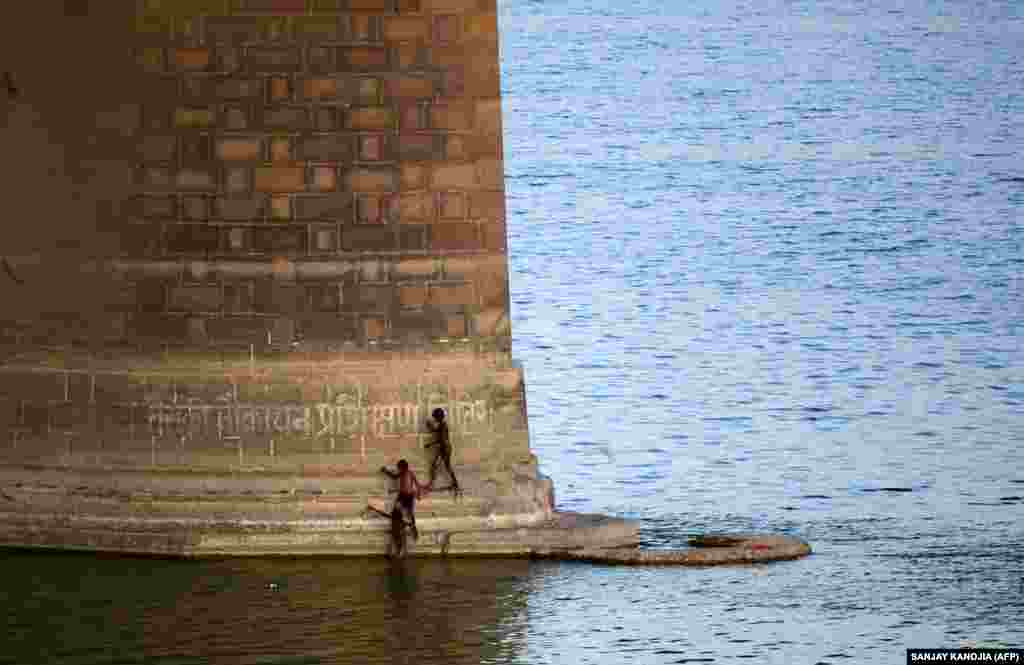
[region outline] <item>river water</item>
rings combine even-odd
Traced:
[[[797,534],[814,544],[811,558],[766,566],[713,569],[608,568],[571,563],[432,561],[247,561],[195,563],[48,555],[4,554],[0,663],[771,663],[903,663],[906,648],[1024,643],[1024,251],[1024,165],[1024,5],[1002,1],[663,2],[659,0],[506,0],[501,9],[506,161],[515,355],[526,368],[532,445],[556,485],[559,508],[639,517],[650,548],[683,544],[688,533],[755,529]]]

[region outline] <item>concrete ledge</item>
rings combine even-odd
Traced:
[[[808,543],[792,536],[753,534],[723,535],[701,537],[690,541],[692,548],[673,550],[646,550],[635,548],[584,548],[572,550],[539,550],[534,553],[535,558],[582,561],[601,564],[703,566],[760,563],[801,558],[810,554],[812,550]]]

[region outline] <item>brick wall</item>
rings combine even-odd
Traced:
[[[164,94],[143,98],[135,164],[135,188],[121,240],[118,266],[137,295],[134,303],[121,308],[123,338],[141,344],[152,341],[193,346],[302,344],[307,348],[467,343],[508,349],[508,297],[496,6],[494,0],[417,0],[146,2],[138,3],[134,49],[137,66]]]

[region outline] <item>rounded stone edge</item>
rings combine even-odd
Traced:
[[[691,566],[740,565],[799,559],[812,554],[812,548],[806,541],[792,536],[762,534],[724,535],[714,536],[733,543],[726,546],[700,546],[687,549],[665,550],[648,550],[637,548],[592,548],[539,550],[534,552],[534,558],[578,561],[603,564],[626,565]]]

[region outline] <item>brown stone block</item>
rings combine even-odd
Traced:
[[[304,173],[302,166],[282,166],[260,167],[255,168],[254,187],[257,191],[266,192],[299,192],[305,190]]]
[[[190,71],[200,71],[209,67],[211,60],[211,55],[209,49],[203,48],[176,48],[173,53],[173,61],[177,68]]]
[[[248,67],[257,72],[269,72],[292,71],[298,70],[301,64],[300,50],[295,47],[248,47],[245,53],[245,57]]]
[[[353,202],[351,194],[331,194],[323,196],[301,196],[295,198],[295,218],[302,220],[317,220],[341,222],[346,221],[351,221],[353,212],[352,208]]]
[[[417,251],[427,249],[427,225],[404,225],[399,228],[399,248],[404,251]]]
[[[473,164],[445,164],[434,167],[431,176],[431,187],[437,189],[473,189],[477,188],[478,169]]]
[[[356,222],[364,224],[377,224],[386,222],[385,207],[381,197],[377,195],[360,195],[357,197],[356,210]]]
[[[329,161],[340,161],[347,162],[352,160],[353,150],[351,137],[335,133],[303,137],[298,144],[298,153],[299,157],[306,160]]]
[[[503,189],[504,181],[503,160],[499,159],[482,159],[476,162],[477,177],[480,185],[483,189],[499,190]]]
[[[227,138],[218,140],[216,148],[216,155],[218,159],[228,161],[253,161],[261,159],[262,147],[260,139],[254,138]]]
[[[375,77],[361,77],[351,81],[350,85],[353,89],[354,100],[356,104],[367,106],[377,106],[381,105],[381,94],[383,87],[381,80]]]
[[[418,13],[420,10],[420,0],[397,0],[397,10],[401,13]]]
[[[348,172],[346,178],[349,189],[355,192],[390,191],[395,191],[395,169],[383,169],[357,168]]]
[[[192,253],[190,254],[213,252],[217,250],[219,242],[219,236],[217,228],[203,224],[173,224],[167,226],[166,235],[166,246],[171,252]]]
[[[181,207],[182,217],[187,220],[194,221],[205,221],[209,215],[209,201],[207,197],[195,196],[187,196],[182,198],[181,203]]]
[[[434,199],[430,192],[422,192],[403,193],[399,199],[399,220],[403,222],[418,221],[416,222],[428,221],[432,219],[434,215]]]
[[[402,163],[400,166],[400,181],[402,189],[420,189],[426,187],[429,173],[429,169],[423,164],[411,163]]]
[[[465,305],[470,306],[475,304],[475,297],[472,283],[457,285],[434,285],[430,286],[429,301],[431,305],[440,306],[448,306]]]
[[[485,135],[478,134],[467,137],[468,149],[468,153],[471,157],[476,159],[487,158],[503,158],[503,151],[502,134]]]
[[[393,110],[389,107],[383,106],[373,106],[369,107],[354,108],[349,111],[348,123],[350,128],[358,130],[387,130],[393,128],[394,120]]]
[[[251,181],[252,169],[239,167],[225,168],[224,175],[224,188],[227,192],[235,194],[247,194],[251,186]]]
[[[433,258],[411,258],[409,259],[401,259],[396,266],[396,272],[398,277],[432,278],[437,272],[437,267]]]
[[[304,98],[317,100],[322,99],[327,99],[336,97],[338,93],[338,82],[336,78],[330,77],[315,77],[303,81],[303,94]]]
[[[403,76],[397,78],[388,80],[386,86],[387,94],[390,98],[398,100],[408,100],[429,99],[433,97],[435,92],[434,81],[428,78],[422,77]]]
[[[136,144],[136,154],[144,161],[170,161],[174,159],[176,152],[176,137],[172,135],[148,135],[142,137]]]
[[[205,23],[206,34],[208,42],[226,44],[240,44],[246,42],[256,42],[262,40],[263,26],[263,18],[251,16],[207,16]]]
[[[398,144],[399,146],[399,155],[402,160],[427,160],[437,157],[436,142],[434,135],[426,134],[404,133],[399,136]]]
[[[468,130],[472,128],[473,118],[473,109],[466,104],[438,104],[430,106],[430,117],[431,127],[435,129],[452,130]]]
[[[134,200],[134,208],[137,214],[143,217],[151,219],[163,219],[172,218],[176,216],[175,198],[168,196],[161,196],[157,197],[141,197]]]
[[[396,240],[395,233],[390,226],[376,224],[362,225],[344,227],[342,234],[342,245],[344,250],[353,251],[392,251],[396,249]]]
[[[351,47],[341,49],[341,54],[345,62],[350,68],[363,70],[368,69],[382,69],[387,67],[388,63],[388,52],[386,48],[380,47]]]
[[[215,215],[222,219],[233,221],[245,221],[261,219],[264,201],[262,198],[249,198],[221,197],[216,200],[215,207]]]
[[[220,286],[180,286],[170,289],[169,308],[177,311],[200,312],[215,312],[221,309],[223,301]]]
[[[348,9],[356,11],[389,12],[392,8],[392,0],[348,0]]]
[[[428,39],[429,29],[426,18],[411,16],[384,16],[383,35],[385,40],[397,42]]]
[[[465,222],[444,222],[431,225],[431,248],[438,250],[474,250],[482,248],[479,231],[477,224]]]
[[[353,340],[358,336],[358,322],[355,318],[333,315],[323,315],[319,316],[307,316],[298,321],[303,336],[306,340],[318,342],[341,342]]]
[[[181,190],[200,190],[205,191],[215,189],[215,179],[213,169],[185,168],[178,172],[176,178],[176,187]]]
[[[267,108],[263,110],[262,117],[262,121],[265,128],[273,130],[277,129],[281,130],[300,131],[307,129],[310,124],[309,114],[307,109],[299,107],[279,107],[277,108]]]
[[[213,96],[222,99],[252,99],[260,96],[263,89],[263,84],[261,80],[257,79],[243,79],[231,77],[226,78],[207,80],[209,84],[206,89],[210,91]]]
[[[500,98],[484,99],[476,101],[475,127],[478,132],[490,135],[500,134],[502,130],[502,115]]]
[[[245,0],[245,9],[249,11],[264,12],[270,14],[303,14],[306,10],[306,0]]]
[[[424,306],[427,302],[427,287],[423,285],[416,285],[414,286],[401,286],[399,290],[399,301],[402,306]]]
[[[206,331],[212,341],[217,344],[229,344],[241,346],[247,346],[251,344],[261,344],[266,342],[266,324],[263,318],[258,318],[243,316],[233,316],[221,318],[211,318],[206,323]]]
[[[503,191],[477,191],[471,193],[469,197],[470,206],[469,211],[470,217],[477,220],[505,220],[505,199]]]

